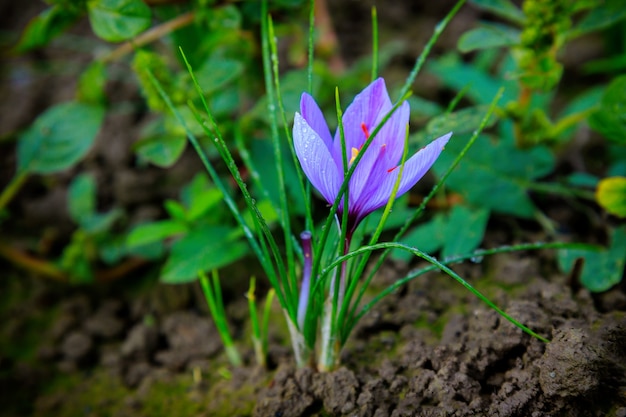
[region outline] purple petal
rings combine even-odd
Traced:
[[[377,150],[377,158],[368,172],[368,177],[363,179],[363,183],[357,183],[362,178],[352,178],[350,184],[350,192],[349,196],[350,202],[349,210],[355,219],[355,226],[368,214],[372,211],[368,209],[370,200],[384,184],[388,175],[386,161],[387,146],[382,146]],[[352,192],[356,188],[360,189],[358,193]],[[374,153],[375,149],[369,148],[368,151]],[[358,166],[354,173],[356,174],[359,169]]]
[[[312,96],[307,93],[303,93],[301,97],[300,107],[302,116],[308,125],[319,135],[326,145],[326,146],[330,151],[332,148],[332,137],[329,129],[322,112]]]
[[[410,111],[408,103],[405,103],[399,107],[383,126],[372,142],[359,162],[351,179],[350,188],[351,197],[359,199],[368,197],[362,195],[367,189],[371,189],[374,184],[379,184],[383,182],[387,175],[387,170],[395,167],[401,158],[404,147],[404,139],[406,135],[406,129],[409,119]],[[380,151],[384,148],[384,152]]]
[[[342,118],[346,147],[349,156],[352,148],[359,149],[367,138],[362,128],[363,123],[370,133],[375,127],[380,113],[386,113],[392,108],[392,104],[388,95],[384,80],[382,78],[378,78],[358,94],[346,110]],[[341,156],[341,144],[339,130],[338,128],[334,139],[334,153]]]
[[[382,140],[387,145],[386,160],[388,170],[400,163],[404,148],[406,132],[406,128],[409,122],[410,114],[409,104],[405,101],[394,113],[381,128],[374,141]],[[382,114],[378,123],[382,122],[385,114]]]
[[[403,173],[396,197],[400,196],[406,192],[416,184],[432,166],[439,156],[452,134],[448,133],[432,142],[424,148],[419,151],[405,162]],[[399,172],[399,168],[396,168],[389,174],[378,188],[367,200],[362,209],[366,215],[379,208],[385,205],[389,199]]]
[[[332,204],[339,190],[341,178],[330,152],[325,143],[318,133],[309,126],[305,119],[297,112],[294,119],[293,136],[295,151],[304,172],[315,188],[322,194],[326,201]]]

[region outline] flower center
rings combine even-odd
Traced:
[[[353,147],[351,149],[351,157],[349,161],[349,165],[350,167],[358,155],[362,147],[362,144],[358,149]],[[361,123],[361,128],[365,136],[366,140],[369,138],[370,134],[367,127],[365,123]]]

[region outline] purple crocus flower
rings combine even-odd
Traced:
[[[399,172],[398,165],[401,161],[404,149],[406,127],[409,121],[409,105],[405,101],[386,122],[378,132],[360,160],[349,182],[348,203],[348,231],[350,235],[364,217],[386,204],[390,197]],[[303,93],[300,105],[301,112],[295,114],[293,133],[295,151],[304,172],[315,188],[319,191],[329,204],[333,204],[338,194],[344,178],[344,172],[340,134],[338,129],[333,138],[321,111],[313,98],[308,93]],[[383,79],[378,78],[357,95],[345,112],[342,118],[348,163],[351,165],[369,136],[393,107]],[[396,196],[402,195],[417,183],[434,163],[452,134],[448,133],[432,142],[405,161],[404,168]],[[343,199],[337,209],[340,219],[343,212]]]

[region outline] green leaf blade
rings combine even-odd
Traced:
[[[18,171],[45,174],[61,171],[70,167],[83,158],[92,145],[104,119],[105,108],[77,102],[66,102],[50,108],[37,118],[35,122],[18,140]]]
[[[496,212],[515,215],[524,218],[530,218],[536,213],[536,208],[528,195],[528,190],[533,181],[552,172],[555,163],[554,158],[548,148],[541,146],[537,146],[529,150],[520,150],[510,143],[502,141],[493,142],[487,137],[480,137],[466,155],[464,159],[450,176],[447,181],[447,185],[452,189],[460,193],[469,203],[477,207],[483,207]],[[433,167],[437,175],[442,175],[464,145],[463,140],[458,137],[449,142],[446,147],[447,152],[443,152]]]
[[[74,23],[78,17],[78,13],[73,10],[64,8],[58,5],[55,5],[45,10],[30,21],[21,36],[15,48],[17,52],[24,52],[42,47],[46,45],[53,39]]]
[[[599,110],[591,115],[589,118],[590,127],[603,135],[608,139],[617,143],[626,144],[626,75],[622,75],[612,81],[605,91],[601,101]]]
[[[232,237],[232,229],[221,227],[206,227],[192,232],[174,244],[169,257],[161,272],[160,281],[164,283],[177,284],[196,281],[198,271],[205,271],[219,268],[228,265],[248,253],[248,246],[245,242]]]
[[[521,24],[525,21],[525,14],[509,0],[470,0],[471,3],[480,8],[484,9],[504,18],[516,23]]]
[[[493,24],[481,23],[481,26],[464,33],[459,39],[457,47],[460,51],[465,53],[477,50],[494,48],[517,45],[520,41],[520,31],[509,26]]]
[[[149,7],[141,0],[90,0],[87,4],[89,19],[93,30],[96,35],[105,40],[111,42],[120,42],[134,37],[149,27],[151,22],[151,12]]]
[[[570,271],[573,266],[576,259],[582,258],[584,263],[580,279],[583,285],[592,292],[602,292],[607,290],[621,281],[626,261],[626,227],[623,226],[614,230],[612,236],[610,248],[603,248],[599,247],[598,250],[565,250],[559,251],[558,256],[559,265],[562,271],[566,272]]]

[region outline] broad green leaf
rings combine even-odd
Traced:
[[[81,174],[74,179],[70,185],[68,192],[68,209],[72,218],[83,230],[89,234],[94,234],[107,231],[119,217],[122,214],[120,210],[114,209],[106,213],[96,213],[96,184],[94,178],[88,174]]]
[[[142,94],[146,100],[149,108],[159,113],[164,113],[169,114],[168,107],[153,83],[152,77],[156,78],[166,93],[175,104],[186,103],[186,92],[176,88],[174,75],[165,61],[164,57],[154,52],[149,51],[142,49],[138,49],[134,54],[131,66],[139,82]],[[171,133],[176,131],[173,129],[167,129]],[[182,135],[185,135],[183,129]]]
[[[68,208],[70,216],[76,223],[80,224],[89,217],[93,216],[96,212],[96,186],[94,178],[90,175],[86,174],[81,174],[74,178],[68,189]]]
[[[182,154],[186,146],[187,141],[184,135],[170,133],[165,127],[163,119],[159,119],[149,124],[142,130],[142,136],[140,140],[133,145],[133,148],[140,158],[160,167],[165,168],[172,166],[179,158]]]
[[[446,240],[447,224],[446,216],[443,214],[437,214],[431,220],[416,227],[412,230],[402,239],[402,243],[415,247],[424,252],[431,254],[436,252],[442,247]],[[394,250],[392,253],[393,258],[406,261],[408,262],[413,255],[407,251]]]
[[[480,27],[476,28],[464,33],[459,39],[457,46],[460,51],[465,53],[477,50],[517,45],[520,41],[520,30],[505,25],[497,24],[490,24],[482,22]]]
[[[401,242],[408,244],[431,254],[442,249],[441,254],[443,258],[471,253],[479,246],[483,239],[489,215],[489,211],[485,209],[474,209],[461,205],[457,205],[447,214],[438,214],[431,220],[413,229]],[[394,251],[392,257],[408,261],[412,255],[404,251]]]
[[[222,194],[219,189],[210,183],[205,173],[198,173],[188,185],[184,187],[181,193],[181,199],[187,208],[187,213],[186,217],[189,222],[199,219],[207,214],[211,209],[216,208],[216,205],[222,201]],[[221,213],[223,210],[219,209],[211,216],[211,224],[218,224],[222,219]]]
[[[142,159],[162,168],[168,168],[178,161],[186,146],[186,139],[184,136],[163,134],[165,135],[147,137],[142,139],[134,144],[133,146],[138,156]]]
[[[584,261],[581,277],[581,281],[584,286],[591,291],[596,292],[601,292],[609,289],[614,285],[619,283],[622,279],[624,268],[626,261],[626,226],[621,226],[613,231],[610,247],[606,248],[598,247],[597,251],[589,250],[563,250],[558,252],[558,259],[561,270],[568,273],[572,268],[576,259],[582,258]]]
[[[187,211],[185,207],[179,202],[174,200],[169,199],[164,202],[164,207],[167,212],[172,219],[182,222],[187,222]]]
[[[438,115],[442,113],[443,109],[437,102],[431,101],[412,95],[407,100],[410,106],[411,112],[411,117],[433,117]]]
[[[88,0],[87,5],[89,19],[93,30],[96,35],[105,40],[111,42],[120,42],[134,37],[149,27],[151,22],[151,12],[149,7],[141,0]]]
[[[524,22],[525,18],[525,14],[509,0],[470,0],[470,2],[476,6],[486,10],[511,21],[520,24]]]
[[[21,36],[19,41],[15,48],[17,51],[22,52],[41,47],[46,45],[54,38],[75,22],[79,15],[76,10],[64,8],[59,5],[55,5],[43,11],[29,22]]]
[[[59,267],[68,273],[70,277],[70,282],[74,284],[81,284],[93,282],[93,272],[91,266],[91,256],[94,252],[90,250],[92,245],[88,236],[83,230],[79,229],[73,233],[70,243],[64,249],[58,262]]]
[[[214,31],[227,29],[238,30],[241,28],[242,20],[242,15],[238,8],[235,5],[231,4],[226,6],[211,8],[209,12],[210,16],[209,28]]]
[[[568,185],[575,187],[586,188],[596,188],[599,182],[599,178],[593,175],[588,173],[579,172],[575,172],[565,178]]]
[[[618,52],[617,54],[607,57],[600,58],[595,60],[589,61],[584,64],[582,68],[585,74],[612,73],[617,74],[626,72],[626,55]]]
[[[195,75],[205,94],[210,95],[221,89],[226,85],[236,79],[243,73],[244,67],[241,61],[223,57],[216,56],[208,59],[199,69],[195,71]]]
[[[585,91],[571,100],[559,116],[559,120],[557,123],[557,138],[564,141],[570,139],[576,129],[580,127],[583,123],[576,123],[566,128],[560,128],[560,124],[567,123],[570,118],[575,117],[579,114],[583,114],[598,106],[605,89],[596,87]]]
[[[105,88],[106,80],[106,66],[100,61],[97,60],[92,62],[82,74],[79,79],[77,96],[78,100],[84,103],[96,105],[104,105],[106,102]]]
[[[599,110],[589,117],[589,123],[591,128],[602,134],[607,138],[618,143],[626,144],[626,75],[622,75],[611,82],[604,94],[601,101]]]
[[[596,199],[599,205],[603,207],[608,212],[620,217],[626,217],[626,177],[612,177],[601,180],[596,191]]]
[[[456,135],[467,133],[471,133],[479,127],[488,109],[488,106],[477,106],[446,114],[440,115],[430,120],[424,130],[417,134],[416,138],[422,138],[427,139],[429,141],[417,140],[423,144],[452,131]],[[490,127],[494,125],[497,120],[496,116],[492,115],[485,127]],[[412,143],[415,138],[411,138]]]
[[[489,216],[489,210],[485,209],[478,209],[474,210],[462,205],[456,205],[451,211],[448,219],[445,236],[445,240],[442,251],[441,256],[445,258],[453,256],[467,254],[472,252],[482,243]]]
[[[619,176],[626,177],[626,146],[614,144],[609,144],[607,152],[610,162],[605,176]]]
[[[37,118],[33,125],[20,136],[18,143],[18,171],[25,171],[44,174],[60,171],[69,168],[82,159],[92,145],[102,123],[105,111],[103,107],[74,102],[66,102],[50,108]]]
[[[599,30],[610,26],[626,18],[626,9],[624,6],[623,0],[604,0],[606,1],[598,2],[596,7],[592,8],[588,14],[567,34],[569,38],[577,37],[587,33]]]
[[[131,247],[127,245],[127,236],[106,234],[103,239],[99,240],[98,245],[98,254],[100,259],[108,265],[114,265],[121,261],[124,257],[130,256],[150,260],[158,260],[162,259],[165,252],[165,248],[163,242],[159,241],[144,245]]]
[[[188,227],[184,223],[174,220],[163,220],[150,223],[139,225],[130,232],[126,240],[126,244],[129,248],[133,248],[149,244],[156,242],[160,242],[168,238],[188,232]]]
[[[445,85],[457,91],[469,86],[467,92],[467,96],[477,104],[488,105],[501,87],[506,87],[501,102],[505,103],[516,100],[519,87],[515,80],[506,78],[498,79],[483,71],[463,62],[457,54],[449,54],[438,59],[431,59],[426,65],[427,70],[432,74],[441,79]]]
[[[121,210],[117,209],[113,209],[105,213],[96,213],[84,219],[80,224],[83,229],[90,234],[95,234],[109,231],[113,224],[122,214]]]
[[[162,242],[156,242],[142,246],[130,247],[126,244],[127,236],[107,234],[103,238],[98,240],[98,251],[99,259],[108,265],[115,265],[122,261],[123,258],[129,256],[136,257],[148,260],[158,260],[162,258],[164,253],[164,246]]]
[[[239,229],[232,229],[224,227],[206,227],[193,231],[174,244],[169,257],[161,272],[160,281],[164,283],[177,284],[191,282],[197,279],[198,271],[207,271],[225,266],[244,256],[248,251],[248,245],[236,237],[239,233]]]
[[[548,148],[541,146],[536,146],[528,150],[517,149],[513,144],[502,141],[491,141],[487,136],[481,136],[469,150],[464,158],[447,180],[446,185],[461,194],[472,205],[507,214],[512,214],[520,217],[529,218],[535,214],[536,209],[527,193],[533,181],[550,173],[554,167],[554,158]],[[435,172],[440,176],[451,165],[454,159],[461,151],[467,139],[463,137],[453,136],[449,142],[434,166]]]

